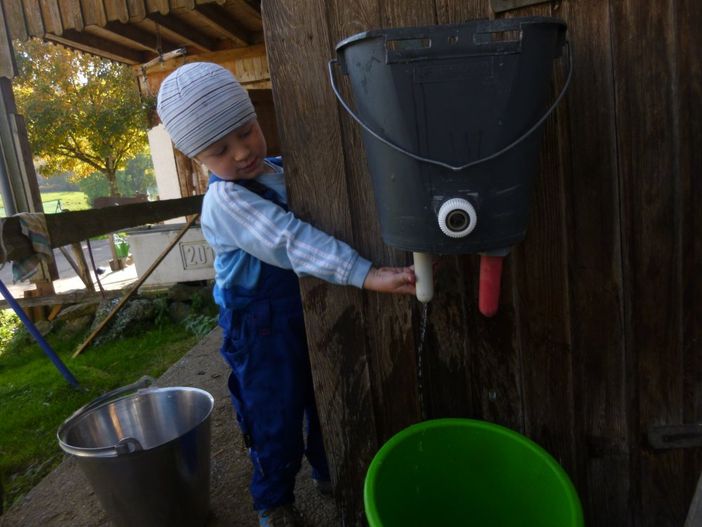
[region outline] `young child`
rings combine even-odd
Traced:
[[[382,292],[415,294],[415,277],[412,268],[375,268],[346,244],[304,222],[288,210],[282,165],[279,158],[266,158],[267,147],[249,95],[228,70],[211,63],[190,63],[175,70],[162,82],[157,99],[157,111],[176,148],[205,165],[212,175],[203,203],[201,221],[204,236],[215,251],[215,299],[220,308],[219,322],[225,333],[221,352],[232,370],[227,384],[253,465],[253,474],[250,489],[261,526],[300,525],[299,516],[293,506],[294,481],[304,453],[313,467],[313,477],[320,491],[330,491],[330,479],[314,397],[297,276],[315,276],[333,284],[348,285]],[[303,416],[307,416],[307,445],[303,444]]]

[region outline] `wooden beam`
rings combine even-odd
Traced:
[[[46,219],[52,247],[64,245],[103,234],[181,216],[197,213],[201,210],[203,195],[179,199],[108,207],[98,210],[89,210],[47,215]]]
[[[108,21],[118,21],[126,24],[129,20],[129,11],[126,0],[105,0],[104,3],[106,14]]]
[[[55,305],[67,305],[79,303],[98,303],[105,299],[110,299],[122,296],[122,292],[119,288],[115,290],[106,290],[103,294],[83,290],[44,296],[23,298],[19,297],[15,299],[21,307],[26,308],[38,306]],[[0,302],[0,309],[6,309],[10,307],[7,301],[3,299]]]
[[[237,43],[246,45],[252,43],[253,39],[251,32],[234,19],[223,9],[215,5],[198,5],[191,13],[203,19],[209,24],[215,27],[229,38]]]
[[[86,265],[82,269],[80,264],[74,259],[65,247],[59,247],[59,249],[68,263],[74,270],[76,274],[81,280],[89,291],[95,291],[95,288]],[[75,254],[80,248],[80,243],[78,242],[71,244]],[[85,260],[83,256],[83,263]]]
[[[150,13],[148,18],[161,26],[163,29],[172,33],[182,40],[182,43],[191,45],[208,52],[213,51],[217,48],[217,41],[207,36],[198,30],[187,24],[181,20],[172,16],[167,17],[157,13]]]
[[[89,27],[93,25],[100,26],[104,26],[107,22],[107,17],[104,5],[102,0],[97,1],[93,0],[93,1],[82,2],[81,5],[84,22],[86,27]]]
[[[25,18],[30,36],[40,36],[46,33],[41,10],[38,0],[23,0],[22,5],[23,3]]]
[[[146,8],[144,0],[127,0],[127,7],[130,17],[130,21],[139,21],[144,19],[146,15]]]
[[[171,8],[175,11],[189,11],[195,8],[195,0],[170,0]]]
[[[45,215],[51,246],[54,248],[85,240],[99,235],[156,222],[200,212],[203,196],[199,195],[186,198],[108,207],[101,209]],[[9,217],[4,220],[2,235],[6,250],[6,257],[0,256],[0,261],[16,260],[33,254],[32,246],[28,238],[21,233],[18,217]]]
[[[63,31],[63,26],[60,11],[57,0],[41,0],[40,4],[42,17],[44,22],[44,28],[45,32],[50,33],[61,34]]]
[[[45,38],[71,48],[90,53],[117,61],[129,64],[140,64],[151,58],[143,52],[120,45],[106,39],[101,38],[89,33],[73,30],[65,30],[61,36],[46,33]]]
[[[0,17],[4,17],[4,26],[6,29],[3,39],[10,35],[8,40],[17,39],[24,41],[28,38],[27,27],[22,6],[20,3],[10,0],[2,0],[2,9],[0,9]]]
[[[154,34],[148,32],[132,24],[127,24],[119,22],[109,22],[104,27],[99,28],[100,32],[108,32],[127,40],[138,46],[155,53],[159,53],[157,38]],[[170,40],[161,38],[161,51],[168,51],[177,48],[178,44]]]
[[[80,242],[74,242],[70,244],[75,257],[75,262],[78,267],[77,273],[86,286],[86,290],[95,291],[95,288],[91,278],[89,268]]]
[[[241,0],[239,4],[247,13],[250,16],[257,17],[261,19],[261,0]]]
[[[255,45],[245,47],[198,54],[193,56],[189,54],[186,58],[180,57],[146,67],[143,73],[148,74],[162,74],[165,79],[165,72],[171,72],[181,65],[194,60],[216,62],[220,64],[259,57],[266,60],[266,50],[264,44],[253,44]]]
[[[59,0],[59,4],[62,23],[64,30],[73,29],[80,31],[84,30],[85,24],[80,0]]]
[[[5,214],[31,211],[26,183],[27,175],[21,161],[13,125],[16,107],[10,79],[0,76],[0,151],[4,154],[0,158],[0,163],[4,163],[3,169],[11,190],[12,202],[8,204],[9,196],[5,196]]]
[[[2,5],[0,3],[0,29],[3,29],[0,32],[0,55],[0,77],[4,77],[11,79],[16,75],[16,67],[10,36],[8,20],[5,17]]]

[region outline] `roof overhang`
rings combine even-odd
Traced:
[[[252,46],[263,42],[260,0],[1,0],[9,38],[25,41],[33,36],[79,50],[131,65],[138,65],[146,63],[176,49],[185,48],[190,56]]]

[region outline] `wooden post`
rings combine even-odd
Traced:
[[[34,306],[30,307],[21,307],[27,316],[32,322],[36,322],[38,319],[38,314],[41,313],[41,306]],[[38,295],[36,290],[31,289],[23,291],[23,298],[32,298]],[[39,311],[36,310],[39,309]]]
[[[78,263],[74,259],[64,246],[59,248],[66,260],[73,269],[84,284],[88,290],[93,291],[95,290],[89,273],[83,264],[83,267]],[[76,244],[71,244],[75,255],[76,248],[73,246]]]
[[[80,242],[76,242],[71,244],[72,249],[75,256],[79,271],[79,275],[89,291],[95,291],[95,287],[92,281],[87,263],[83,252],[82,247]]]

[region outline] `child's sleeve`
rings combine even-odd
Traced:
[[[342,285],[362,286],[371,264],[347,244],[296,218],[292,212],[288,212],[274,203],[238,185],[219,182],[211,185],[205,198],[210,201],[203,208],[203,214],[214,235],[213,247],[217,252],[241,249],[267,263],[292,270],[299,276],[314,276],[329,282]]]

